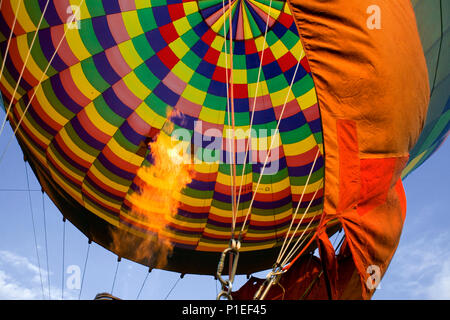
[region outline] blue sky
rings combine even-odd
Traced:
[[[63,266],[62,249],[63,222],[61,214],[45,195],[44,200],[47,235],[47,251],[45,243],[43,199],[38,182],[29,169],[31,196],[31,207],[27,191],[12,191],[13,189],[26,190],[27,182],[22,152],[14,139],[0,165],[0,255],[0,299],[61,299]],[[448,167],[450,156],[450,144],[448,140],[424,165],[414,172],[404,181],[408,203],[407,217],[398,249],[385,276],[381,282],[381,288],[374,294],[374,299],[450,299],[450,214],[449,210],[450,184],[450,171]],[[212,276],[187,275],[177,283],[180,274],[154,269],[150,274],[140,295],[139,299],[165,299],[169,293],[168,299],[215,299],[218,285]],[[97,293],[111,291],[117,264],[117,256],[92,242],[80,299],[93,299]],[[64,299],[78,299],[80,290],[71,288],[70,283],[73,273],[67,273],[75,268],[83,272],[88,245],[87,239],[67,221],[65,228]],[[123,259],[119,265],[113,294],[124,299],[136,299],[147,273],[147,268]],[[0,138],[0,155],[4,150],[12,133],[8,125]],[[35,221],[39,260],[37,258],[32,224],[32,213]],[[233,287],[238,288],[246,281],[245,276],[238,276]],[[263,277],[267,272],[261,272],[255,276]],[[46,255],[48,250],[48,267]]]

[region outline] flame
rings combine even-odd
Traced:
[[[130,243],[131,237],[127,237],[124,232],[117,233],[113,236],[114,246],[123,248],[132,246],[136,248],[133,256],[139,260],[151,261],[151,265],[161,269],[167,262],[167,257],[172,251],[171,233],[167,227],[177,214],[180,204],[181,192],[192,180],[194,170],[192,164],[185,163],[179,147],[180,142],[173,139],[162,130],[155,142],[149,143],[150,150],[154,165],[142,167],[138,170],[135,182],[141,190],[130,195],[128,199],[131,204],[131,211],[128,215],[143,228],[149,231],[149,236],[144,239],[142,243]]]
[[[148,167],[141,167],[137,173],[138,178],[137,183],[140,188],[140,192],[136,192],[131,196],[130,201],[133,205],[131,210],[142,219],[149,230],[157,233],[161,237],[167,237],[168,233],[164,231],[166,227],[177,213],[181,192],[192,180],[192,168],[190,164],[185,164],[177,146],[167,135],[161,133],[156,141],[150,144],[151,153],[154,161],[153,165]]]

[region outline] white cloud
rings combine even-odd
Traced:
[[[30,274],[34,275],[32,279],[35,283],[40,283],[41,279],[46,279],[47,275],[47,271],[41,268],[30,262],[28,258],[18,255],[9,251],[0,250],[0,263],[4,262],[4,264],[14,268],[17,268],[24,271],[28,271]]]
[[[432,282],[425,290],[425,294],[428,299],[443,299],[447,300],[450,299],[450,259],[446,260],[440,270],[434,277]]]
[[[35,265],[27,258],[19,255],[10,251],[0,250],[0,299],[8,300],[17,299],[21,300],[42,299],[43,296],[48,299],[47,271]],[[61,299],[61,288],[51,286],[50,289],[51,295],[51,299]],[[65,299],[75,299],[78,297],[74,292],[67,290],[64,294]],[[43,293],[42,286],[44,286],[44,295]],[[41,282],[41,276],[42,278],[42,285]]]
[[[25,288],[13,278],[7,274],[2,270],[0,270],[0,299],[5,300],[11,300],[16,299],[25,300],[36,299],[40,298],[41,294],[34,289]]]
[[[406,243],[402,243],[399,247],[385,277],[382,282],[382,289],[377,292],[375,298],[388,299],[395,297],[404,297],[404,299],[450,299],[450,249],[447,244],[450,240],[450,233],[446,232],[440,233],[423,233],[417,238]]]

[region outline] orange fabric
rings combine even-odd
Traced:
[[[348,208],[356,207],[359,200],[360,176],[359,155],[356,126],[356,122],[352,120],[346,120],[338,119],[336,128],[338,145],[340,154],[339,161],[339,188],[338,192],[339,198],[337,205],[337,211],[341,212]]]
[[[323,250],[322,259],[326,258],[326,265],[337,263],[339,272],[333,282],[339,298],[370,298],[373,292],[365,283],[369,276],[366,269],[372,265],[378,266],[383,275],[398,245],[405,215],[406,204],[400,179],[400,173],[423,127],[429,100],[429,90],[426,64],[418,33],[413,10],[409,0],[377,0],[336,0],[332,1],[314,0],[289,0],[315,84],[322,119],[325,157],[324,223],[333,219],[339,219],[346,233],[346,242],[353,261],[343,266],[337,257],[334,263],[329,252]],[[375,4],[379,7],[381,29],[369,29],[367,23],[373,13],[367,9]],[[326,239],[322,237],[318,239],[324,248],[328,248]],[[344,280],[340,277],[341,273],[350,275]]]
[[[399,158],[386,158],[382,159],[360,159],[360,172],[361,186],[359,200],[357,208],[358,214],[362,215],[378,206],[383,204],[386,200],[389,190],[397,162]],[[407,159],[408,157],[403,158]]]

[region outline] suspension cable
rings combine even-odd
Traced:
[[[148,278],[152,270],[153,269],[149,268],[147,273],[141,286],[137,296],[136,299],[137,300],[139,300],[141,293],[142,292]]]
[[[302,245],[306,240],[306,238],[304,238],[302,242],[298,244],[300,240],[302,240],[303,237],[308,229],[317,216],[314,216],[309,222],[307,226],[304,229],[302,233],[295,243],[294,245],[283,261],[281,265],[285,265],[292,257],[295,253]],[[311,200],[308,205],[302,218],[306,215],[310,208],[313,201],[314,201],[317,194],[320,189],[319,187],[315,192]],[[294,236],[297,231],[300,225],[300,223],[299,223],[294,233]],[[321,185],[323,185],[323,181],[322,180]],[[281,256],[280,259],[282,258]]]
[[[184,274],[180,274],[180,277],[179,277],[171,288],[169,292],[167,294],[164,300],[167,300],[170,295],[177,285],[179,281],[183,278],[184,278]]]
[[[42,192],[42,204],[43,216],[44,230],[45,244],[46,260],[47,270],[47,274],[48,290],[49,300],[51,300],[51,295],[50,276],[49,259],[48,248],[47,231],[46,220],[46,216],[45,201],[45,197],[43,189]]]
[[[314,170],[315,165],[320,153],[320,149],[318,148],[315,158],[312,165],[301,195],[299,200],[295,211],[293,216],[292,217],[290,225],[285,236],[284,241],[280,250],[279,255],[277,259],[277,263],[281,262],[282,257],[289,246],[304,218],[307,212],[306,210],[302,215],[299,223],[298,223],[296,228],[288,242],[286,246],[286,242],[288,238],[288,237],[298,213],[298,211],[302,202],[306,189],[309,184],[310,179]]]
[[[37,239],[36,232],[35,222],[33,208],[31,194],[31,192],[28,192],[28,196],[30,208],[32,226],[33,230],[33,235],[34,239],[35,249],[37,259],[39,274],[41,285],[42,295],[42,299],[45,299],[44,290],[43,280],[42,275],[40,260],[39,256]],[[27,188],[30,189],[30,183],[28,173],[28,168],[26,162],[24,162],[25,166],[26,176]]]
[[[121,259],[121,257],[119,257],[118,256],[117,261],[114,277],[111,290],[111,295],[112,295],[114,290],[116,279],[118,272],[119,266]]]
[[[61,290],[61,299],[64,300],[64,289],[65,271],[65,243],[66,219],[64,216],[62,220],[63,221],[63,225],[62,244],[62,265]]]
[[[80,289],[79,293],[78,300],[80,300],[83,288],[84,280],[86,272],[88,259],[91,245],[92,242],[89,238],[88,243],[88,244],[86,256],[84,264],[83,272],[81,282]]]

